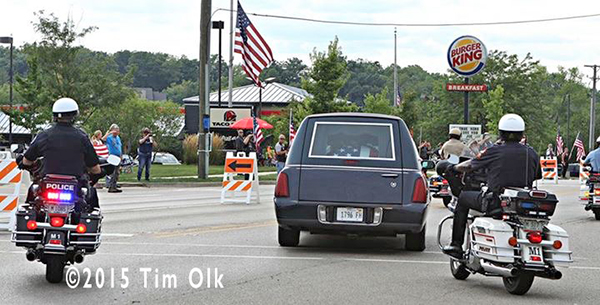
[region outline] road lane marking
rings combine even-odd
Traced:
[[[104,233],[100,234],[104,237],[104,236],[113,237],[131,237],[136,235],[134,234],[116,233]]]
[[[179,237],[189,235],[193,235],[197,234],[228,231],[246,229],[257,228],[262,227],[273,226],[277,224],[277,222],[273,220],[269,221],[245,224],[232,224],[226,225],[195,228],[157,233],[154,233],[154,236],[161,238],[168,237]]]
[[[227,258],[250,259],[267,259],[290,260],[328,260],[322,257],[280,256],[263,256],[241,255],[202,254],[189,254],[167,253],[98,253],[95,255],[106,256],[134,256],[157,257],[172,257],[195,258]],[[448,261],[435,261],[413,260],[403,260],[381,259],[341,258],[342,261],[357,262],[393,263],[414,264],[424,264],[435,265],[448,264]],[[563,268],[567,269],[600,271],[600,267],[582,266],[569,266]],[[0,251],[0,253],[7,254],[24,254],[26,251]],[[334,257],[329,260],[336,260]]]

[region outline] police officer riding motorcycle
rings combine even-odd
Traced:
[[[17,222],[12,238],[16,245],[27,249],[26,257],[30,261],[39,260],[46,265],[46,278],[49,282],[56,283],[62,281],[64,267],[71,263],[82,263],[85,255],[93,254],[100,245],[101,217],[96,190],[92,187],[98,180],[114,169],[115,162],[100,161],[86,133],[72,125],[80,111],[76,101],[70,98],[60,98],[54,104],[52,110],[55,124],[37,135],[26,152],[16,158],[20,168],[28,170],[33,178],[26,202],[19,209],[16,216]]]
[[[585,206],[585,210],[588,211],[590,210],[594,212],[596,220],[600,220],[600,136],[596,140],[596,146],[594,150],[589,153],[583,162],[584,170],[588,171],[589,177],[586,182],[589,188],[588,197],[588,201]]]
[[[446,171],[469,172],[480,170],[487,171],[486,175],[488,188],[485,192],[465,190],[461,192],[455,209],[451,244],[443,248],[444,253],[460,259],[463,254],[462,246],[464,242],[465,230],[470,209],[484,212],[498,207],[499,203],[496,199],[503,188],[508,187],[532,187],[533,181],[542,177],[538,154],[531,147],[519,144],[525,129],[525,124],[522,118],[515,114],[507,114],[500,119],[498,127],[499,134],[503,144],[492,146],[482,152],[474,159],[466,161],[456,165],[450,165]]]
[[[450,155],[460,155],[466,147],[464,143],[460,140],[462,135],[461,129],[456,128],[452,128],[449,133],[449,140],[442,146],[440,155],[442,159],[448,159]]]
[[[501,276],[505,287],[509,293],[520,295],[527,293],[536,277],[558,280],[563,274],[556,268],[557,264],[572,263],[572,253],[569,249],[569,239],[567,231],[549,222],[554,213],[558,200],[554,194],[533,188],[533,181],[542,178],[539,157],[531,147],[519,143],[525,128],[524,120],[516,114],[506,114],[499,122],[500,141],[493,145],[477,145],[478,155],[462,153],[463,163],[456,162],[460,158],[453,156],[447,161],[441,161],[436,168],[439,174],[448,179],[453,196],[458,198],[456,206],[448,206],[455,213],[444,218],[438,227],[438,244],[444,253],[450,256],[450,269],[455,279],[464,280],[471,274],[478,273],[487,276]],[[441,239],[444,223],[452,219],[452,239],[450,245],[443,246]],[[471,209],[481,213],[469,213]]]

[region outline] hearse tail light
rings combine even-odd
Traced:
[[[288,177],[286,173],[281,172],[278,176],[277,179],[275,190],[275,197],[289,197],[289,188]]]
[[[417,178],[415,182],[413,193],[412,201],[416,203],[427,203],[427,195],[428,197],[427,187],[424,179],[422,178]]]

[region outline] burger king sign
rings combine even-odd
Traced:
[[[461,36],[452,42],[447,53],[447,59],[451,69],[458,74],[465,77],[469,77],[473,76],[481,71],[485,65],[487,57],[487,50],[484,44],[477,38],[473,36]]]

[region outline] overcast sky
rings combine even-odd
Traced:
[[[71,16],[80,28],[92,25],[99,26],[98,30],[79,42],[90,49],[111,52],[126,50],[162,52],[178,56],[184,55],[190,58],[198,58],[200,0],[86,0],[3,0],[0,21],[0,35],[14,35],[16,45],[34,41],[40,37],[32,30],[33,12],[41,9],[54,13],[62,19]],[[600,64],[600,17],[584,19],[520,25],[446,27],[398,27],[398,63],[401,67],[416,64],[431,72],[447,72],[446,52],[449,45],[456,37],[467,34],[476,36],[484,42],[489,50],[499,49],[522,56],[528,52],[554,72],[558,66],[570,67],[577,66],[588,75],[592,69],[583,69],[584,64]],[[499,0],[493,1],[393,0],[242,0],[242,6],[248,12],[348,21],[399,23],[455,23],[523,20],[600,13],[600,1],[559,1]],[[377,27],[324,24],[248,16],[270,45],[277,60],[298,57],[309,63],[308,54],[315,48],[322,50],[337,35],[345,55],[352,59],[361,58],[381,62],[385,67],[393,62],[393,26]],[[228,54],[228,34],[229,12],[218,11],[214,15],[213,20],[223,20],[227,23],[223,38],[224,57]],[[212,9],[229,8],[230,0],[212,0]],[[217,53],[217,31],[212,32],[212,52]]]

